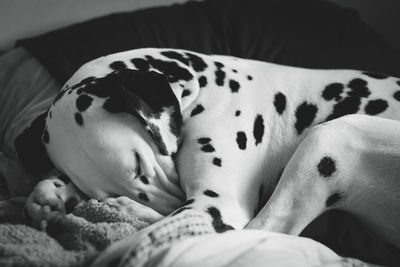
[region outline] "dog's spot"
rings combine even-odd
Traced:
[[[74,117],[76,122],[79,126],[82,126],[83,124],[83,118],[81,114],[82,113],[77,113],[79,112],[75,113]]]
[[[389,77],[389,76],[384,74],[371,72],[366,71],[364,72],[363,73],[363,74],[368,76],[372,78],[379,79],[385,79]]]
[[[240,110],[236,110],[235,115],[236,117],[240,116],[241,112]]]
[[[218,86],[223,86],[225,82],[226,73],[221,69],[225,66],[223,64],[219,62],[215,62],[216,69],[215,73],[216,79],[215,81]]]
[[[296,121],[295,123],[295,127],[299,135],[303,133],[303,132],[307,127],[311,126],[316,116],[318,109],[316,105],[305,102],[304,102],[298,106],[295,112]]]
[[[182,207],[180,208],[179,208],[172,213],[171,216],[173,216],[177,215],[185,210],[193,209],[190,207]]]
[[[222,166],[222,160],[220,158],[214,157],[212,163],[217,166],[220,167]]]
[[[326,206],[329,207],[335,204],[340,201],[343,197],[340,193],[335,193],[328,197],[328,199],[326,201]]]
[[[328,85],[327,85],[324,90],[323,89],[322,96],[323,98],[328,101],[335,99],[337,101],[341,100],[341,93],[343,92],[344,86],[343,84],[339,83],[332,83]]]
[[[141,191],[138,195],[139,199],[146,202],[149,202],[149,198],[148,198],[147,194],[146,194],[142,192]]]
[[[203,194],[210,197],[214,198],[219,197],[219,194],[211,190],[208,189],[204,191]]]
[[[135,58],[131,60],[131,61],[138,70],[143,71],[149,71],[150,67],[150,65],[147,61],[147,60],[140,58]]]
[[[220,62],[215,62],[215,66],[218,68],[223,68],[224,66],[224,64]]]
[[[348,85],[349,88],[352,89],[352,90],[348,92],[348,96],[353,97],[364,97],[364,98],[368,97],[371,93],[367,86],[367,81],[364,80],[359,78],[358,78],[351,80]]]
[[[109,97],[103,104],[103,108],[109,112],[112,113],[120,113],[125,111],[124,104],[119,98],[113,98]]]
[[[78,111],[83,112],[92,104],[93,100],[93,98],[85,94],[81,94],[76,100],[76,106],[78,110]]]
[[[210,141],[211,143],[211,139],[207,137],[203,137],[198,139],[198,143],[204,145],[209,143]]]
[[[202,146],[201,150],[204,152],[209,153],[213,152],[215,151],[214,147],[210,144],[205,144],[207,145]]]
[[[198,79],[200,88],[202,88],[206,86],[207,84],[207,78],[204,76],[202,76]]]
[[[114,70],[114,71],[119,70],[126,68],[127,68],[126,64],[124,62],[120,61],[116,61],[112,62],[109,66],[110,68]]]
[[[166,61],[158,59],[156,59],[151,56],[147,55],[146,58],[151,66],[152,67],[167,76],[169,82],[173,83],[177,82],[181,80],[187,81],[192,80],[193,76],[187,69],[180,66],[174,61]]]
[[[48,144],[50,142],[50,138],[49,133],[47,129],[47,126],[44,130],[42,137],[42,139],[43,143]]]
[[[190,116],[192,117],[204,111],[204,107],[202,105],[198,104],[192,111]]]
[[[50,120],[52,117],[52,113],[53,112],[49,111],[49,116]]]
[[[357,113],[361,104],[361,99],[358,97],[346,97],[341,101],[335,104],[332,114],[329,115],[326,120],[332,120],[342,116],[350,114]]]
[[[398,91],[396,91],[393,95],[394,98],[398,101],[400,101],[400,90]]]
[[[212,224],[214,228],[217,233],[221,233],[229,230],[233,230],[235,229],[231,226],[224,223],[222,219],[220,211],[217,208],[213,207],[209,207],[207,210],[207,212],[211,215],[212,219]]]
[[[229,82],[229,86],[231,90],[232,93],[236,93],[238,92],[240,88],[240,84],[236,81],[234,80],[230,80]]]
[[[200,57],[192,53],[186,52],[185,53],[188,57],[188,58],[191,63],[193,69],[197,72],[201,72],[205,70],[208,66],[204,60]]]
[[[237,133],[236,141],[238,145],[238,146],[241,150],[245,150],[246,149],[247,141],[247,137],[245,133],[246,132],[240,131],[238,132]]]
[[[233,74],[234,73],[237,73],[237,70],[236,69],[232,69]]]
[[[275,94],[274,101],[274,105],[277,112],[281,115],[284,111],[286,107],[286,97],[283,93],[279,92]]]
[[[182,55],[182,54],[175,51],[164,51],[160,53],[162,54],[162,55],[171,59],[173,59],[177,60],[186,65],[189,66],[189,62],[187,58]]]
[[[258,114],[255,119],[253,127],[253,135],[255,139],[255,145],[261,144],[264,133],[264,129],[265,127],[264,125],[264,121],[262,115]]]
[[[369,115],[376,115],[383,112],[388,108],[388,102],[382,99],[377,99],[375,100],[370,100],[365,107],[365,112]]]
[[[183,90],[182,94],[182,98],[190,95],[191,94],[190,90],[186,89],[184,90]]]
[[[331,177],[332,175],[336,170],[336,164],[334,160],[330,157],[328,156],[324,156],[320,161],[317,166],[318,171],[321,176],[326,177]]]
[[[251,75],[247,75],[247,79],[251,81],[252,79],[253,81],[253,77]]]
[[[149,184],[149,180],[148,179],[145,175],[141,175],[143,176],[139,176],[141,177],[139,178],[143,184]]]

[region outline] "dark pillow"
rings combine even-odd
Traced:
[[[339,7],[334,4],[321,0],[207,0],[202,2],[189,2],[184,4],[110,15],[51,32],[38,37],[18,41],[17,45],[24,46],[40,60],[60,83],[64,83],[83,63],[100,56],[120,51],[143,47],[170,47],[187,49],[205,53],[225,54],[297,66],[317,68],[353,68],[386,73],[400,77],[400,56],[377,34],[361,21],[357,13],[352,10]]]

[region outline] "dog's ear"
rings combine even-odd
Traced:
[[[35,178],[40,178],[40,176],[45,174],[55,168],[48,156],[44,145],[42,139],[45,130],[47,111],[38,116],[22,133],[17,136],[14,142],[18,157],[20,161],[27,171],[31,174],[35,176]]]
[[[103,78],[103,81],[99,81],[99,86],[103,82],[106,87],[111,88],[110,96],[105,102],[103,106],[106,110],[113,113],[124,112],[137,116],[150,134],[155,142],[162,155],[170,155],[176,152],[181,133],[182,121],[182,117],[179,102],[170,85],[166,76],[157,72],[151,71],[147,72],[129,69],[123,69],[114,72]]]

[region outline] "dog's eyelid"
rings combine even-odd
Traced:
[[[133,178],[137,178],[140,177],[141,173],[141,160],[140,156],[138,152],[133,153],[135,154],[135,160],[136,164],[135,173],[135,177]]]

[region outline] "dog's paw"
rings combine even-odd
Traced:
[[[25,209],[31,225],[41,230],[45,230],[47,226],[48,221],[59,219],[71,211],[82,198],[71,182],[67,183],[55,176],[53,176],[44,180],[37,184],[33,191],[28,198]]]
[[[145,221],[151,224],[157,222],[165,217],[154,210],[135,201],[125,196],[114,198],[108,198],[103,201],[110,206],[116,208],[120,212],[136,217],[141,220]]]

